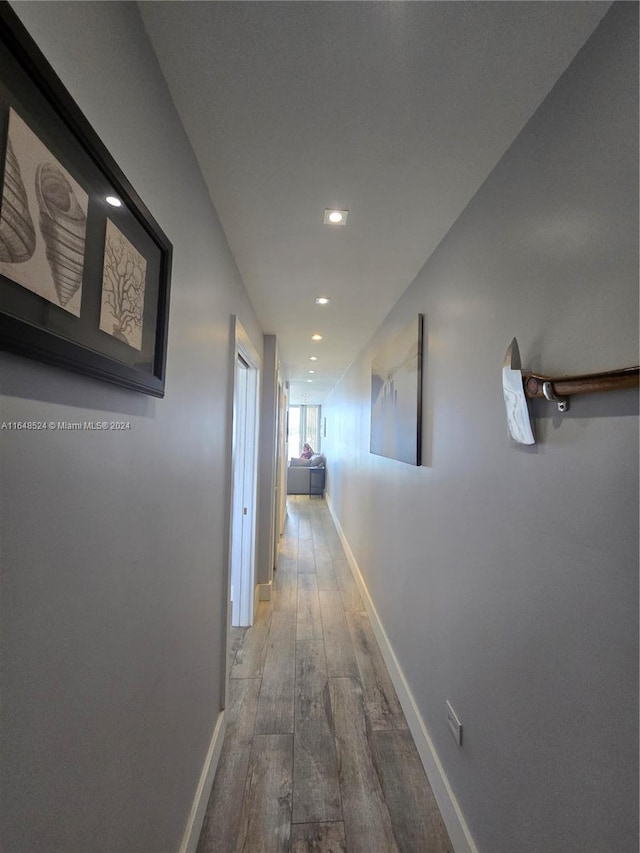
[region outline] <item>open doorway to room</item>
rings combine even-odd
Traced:
[[[231,625],[235,627],[246,627],[253,625],[255,578],[257,504],[258,397],[260,358],[240,323],[236,319],[235,334],[235,351],[233,432],[230,571]]]

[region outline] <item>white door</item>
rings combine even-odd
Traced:
[[[231,626],[250,626],[253,622],[254,612],[257,523],[257,481],[259,414],[259,397],[261,358],[237,317],[232,316],[235,354],[229,365],[229,381],[232,388],[231,479],[229,514],[229,538],[228,595],[226,613],[226,629],[225,664],[220,671],[225,705],[228,697],[231,660],[229,653]]]
[[[232,626],[240,626],[240,609],[244,576],[243,565],[244,551],[246,508],[244,501],[244,480],[246,461],[246,433],[247,381],[248,365],[238,356],[236,364],[234,412],[234,443],[233,466],[234,471],[231,550],[231,582]]]

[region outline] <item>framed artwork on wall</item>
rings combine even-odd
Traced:
[[[160,397],[164,396],[172,246],[8,4],[1,3],[0,12],[0,348]]]
[[[402,332],[379,349],[372,362],[371,375],[371,428],[370,449],[372,453],[417,466],[421,465],[423,326],[423,315],[419,314]]]

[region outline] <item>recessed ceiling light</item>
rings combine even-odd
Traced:
[[[319,305],[325,305],[329,303],[330,299],[327,297],[316,297],[315,302]]]
[[[321,334],[313,334],[311,337],[311,339],[315,341],[319,341],[323,339]]]
[[[308,370],[309,375],[310,374],[314,374],[315,372],[315,370]]]
[[[324,224],[337,225],[345,225],[349,211],[345,210],[329,209],[325,209],[324,214]]]
[[[309,360],[316,361],[318,360],[318,357],[314,356],[311,356]]]
[[[107,196],[105,200],[109,204],[114,207],[118,207],[122,206],[122,204],[121,200],[114,196],[109,195],[111,196]]]
[[[306,381],[310,383],[314,380],[311,379],[307,379]]]

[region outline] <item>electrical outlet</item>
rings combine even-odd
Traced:
[[[447,699],[446,706],[447,724],[456,742],[460,746],[462,746],[462,725],[450,702]]]

